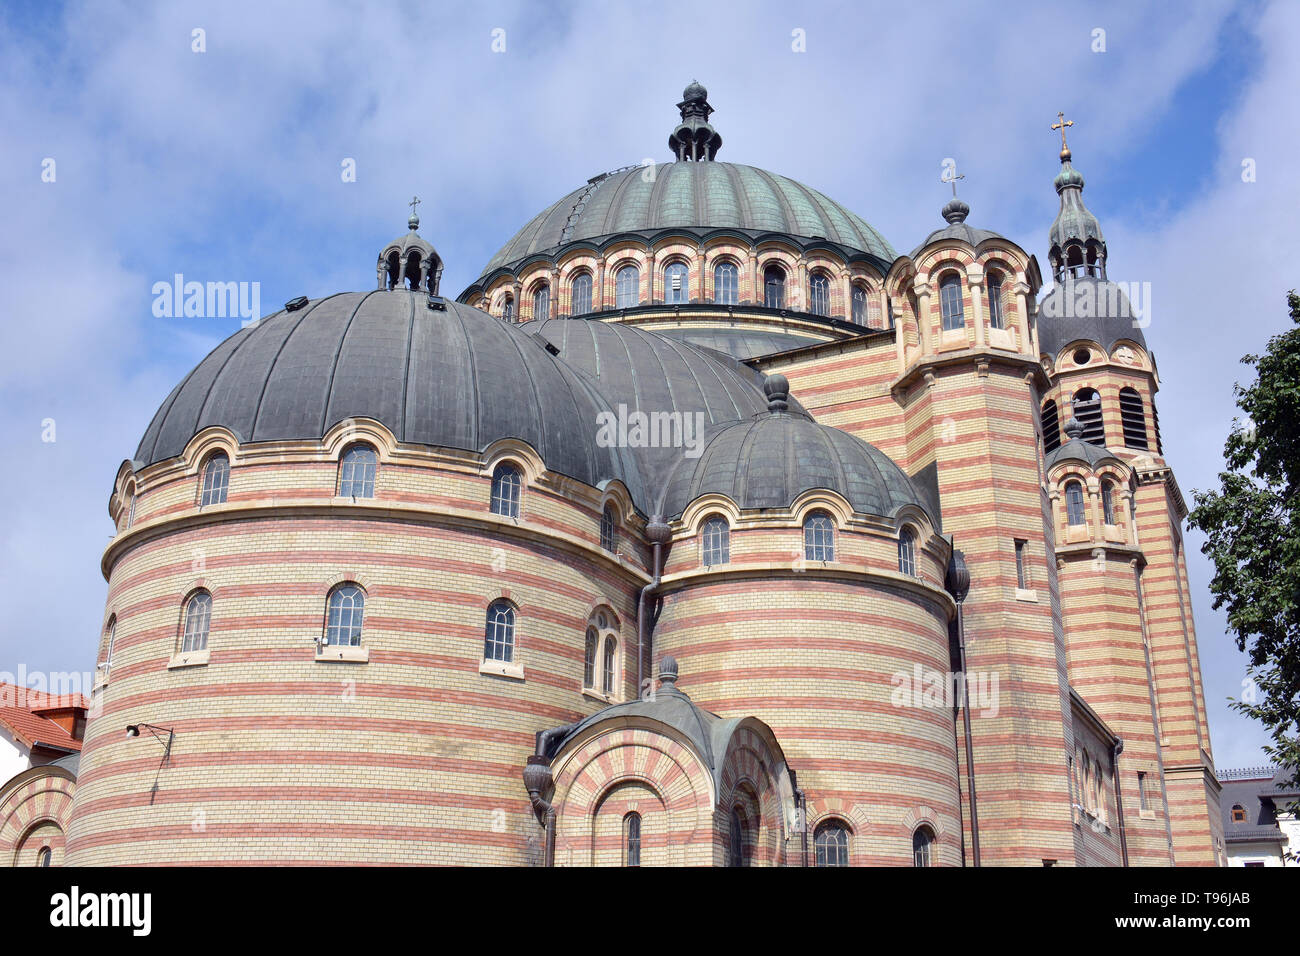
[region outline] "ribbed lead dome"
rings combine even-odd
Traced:
[[[659,511],[667,518],[678,517],[692,501],[704,494],[724,494],[742,509],[788,508],[804,492],[817,489],[833,490],[845,498],[856,512],[891,517],[905,504],[920,507],[939,526],[938,509],[886,454],[845,431],[819,424],[803,412],[784,410],[786,396],[784,376],[774,375],[768,379],[769,410],[746,420],[712,430],[698,459],[682,457],[666,482]]]
[[[628,451],[597,445],[595,422],[605,405],[593,386],[549,354],[540,338],[469,306],[441,299],[446,310],[429,309],[425,293],[398,290],[338,294],[312,303],[298,311],[282,311],[234,334],[218,346],[173,390],[154,417],[136,453],[138,467],[180,455],[191,438],[207,426],[224,426],[242,442],[321,439],[338,421],[358,417],[374,418],[391,430],[398,441],[479,451],[501,438],[518,438],[534,446],[549,468],[594,486],[604,479],[623,479],[635,499],[643,500],[639,477]]]
[[[716,162],[673,162],[622,170],[590,181],[541,212],[500,249],[483,270],[483,276],[537,253],[546,252],[573,241],[590,240],[621,233],[651,231],[673,226],[703,232],[723,227],[759,233],[774,233],[809,239],[820,237],[855,250],[872,254],[889,263],[896,257],[891,245],[871,225],[818,191],[786,177],[751,166]]]

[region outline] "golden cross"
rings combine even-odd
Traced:
[[[1068,150],[1068,146],[1066,140],[1066,128],[1074,125],[1074,121],[1066,121],[1063,112],[1058,112],[1058,122],[1050,127],[1054,130],[1059,130],[1061,135],[1063,152]]]

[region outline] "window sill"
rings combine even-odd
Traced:
[[[525,680],[523,664],[493,660],[484,660],[479,663],[478,672],[483,675],[499,676],[521,681]]]
[[[314,660],[322,662],[338,662],[367,663],[369,658],[369,648],[360,646],[318,645]]]
[[[601,693],[591,688],[584,688],[581,695],[596,702],[608,705],[615,702],[613,696]]]
[[[209,650],[204,649],[189,652],[179,653],[172,656],[167,665],[168,670],[197,666],[203,666],[209,664]]]
[[[1156,816],[1153,810],[1139,810],[1139,818],[1145,820],[1154,820]]]
[[[1037,603],[1038,601],[1036,590],[1032,589],[1026,589],[1016,588],[1015,593],[1015,597],[1017,601],[1033,603]]]

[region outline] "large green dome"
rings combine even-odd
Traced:
[[[895,251],[877,230],[860,217],[816,190],[784,176],[743,164],[687,161],[624,169],[589,181],[540,212],[498,251],[481,272],[485,276],[500,268],[514,265],[534,254],[550,252],[575,241],[594,241],[624,233],[652,234],[670,228],[702,235],[717,229],[737,229],[753,235],[778,234],[809,240],[823,239],[892,263]]]

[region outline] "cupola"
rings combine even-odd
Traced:
[[[681,121],[670,135],[668,144],[677,161],[713,161],[722,144],[722,138],[708,121],[713,109],[707,101],[707,89],[696,80],[684,89],[682,101],[678,105]]]
[[[1058,113],[1058,123],[1051,128],[1061,131],[1062,147],[1060,152],[1061,170],[1053,182],[1060,199],[1060,208],[1049,232],[1049,257],[1056,282],[1064,281],[1067,275],[1072,278],[1105,278],[1106,245],[1098,220],[1085,206],[1082,197],[1084,178],[1071,164],[1072,155],[1066,141],[1066,128],[1075,124],[1064,119],[1064,113]]]
[[[408,220],[408,233],[390,242],[380,253],[377,264],[377,276],[378,288],[382,290],[408,289],[426,292],[437,296],[443,269],[443,262],[432,245],[417,233],[420,220],[415,208],[422,201],[416,196],[411,202],[412,212]]]

